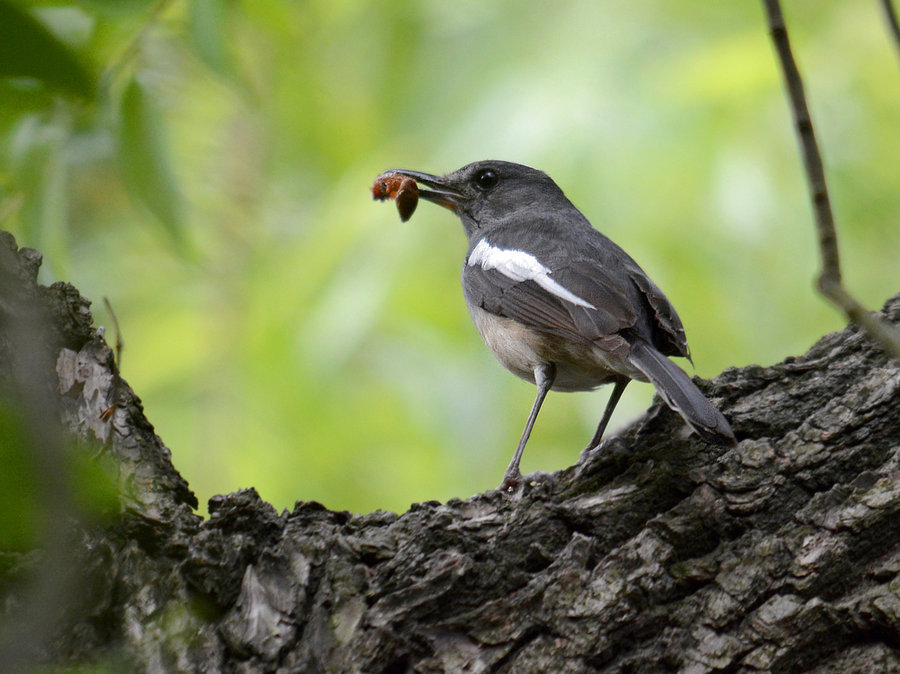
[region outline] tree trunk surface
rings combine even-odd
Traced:
[[[251,489],[210,499],[208,521],[195,514],[196,500],[143,413],[139,398],[117,374],[113,351],[92,324],[88,302],[69,284],[36,285],[40,255],[0,233],[0,402],[22,408],[23,418],[61,429],[58,451],[91,453],[115,467],[117,498],[104,515],[48,510],[68,548],[46,539],[32,552],[0,552],[0,660],[21,667],[101,661],[113,671],[182,672],[900,672],[900,369],[854,325],[822,338],[805,354],[768,367],[731,368],[701,386],[730,420],[740,441],[738,449],[712,447],[687,434],[681,419],[656,401],[643,419],[563,471],[533,477],[515,497],[492,491],[459,501],[418,503],[401,515],[380,511],[360,516],[305,501],[280,514]],[[41,584],[62,565],[67,569],[45,609],[40,610]],[[890,321],[900,323],[900,294],[883,309]]]

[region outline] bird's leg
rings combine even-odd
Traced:
[[[585,451],[593,449],[600,444],[603,434],[617,404],[630,380],[627,376],[615,380],[614,388],[609,398],[604,412],[597,429],[593,437]]]
[[[500,487],[501,491],[511,491],[517,487],[521,478],[519,465],[525,447],[542,404],[554,381],[556,373],[555,365],[549,363],[536,366],[534,370],[535,383],[538,389],[537,394],[517,448],[507,469]]]

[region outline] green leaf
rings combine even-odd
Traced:
[[[182,231],[183,200],[172,171],[167,146],[166,128],[159,110],[140,81],[134,77],[126,88],[122,98],[119,137],[119,156],[123,169],[123,179],[130,194],[145,205],[164,226],[173,239],[180,242]]]
[[[0,0],[0,77],[18,77],[35,79],[54,89],[84,98],[93,98],[96,88],[95,77],[69,48],[55,37],[32,15],[4,1]]]

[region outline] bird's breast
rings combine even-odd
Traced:
[[[556,376],[552,389],[558,391],[587,391],[609,382],[622,375],[635,379],[646,381],[645,376],[626,361],[594,344],[573,342],[558,336],[541,332],[511,319],[493,314],[475,305],[468,305],[469,313],[482,339],[501,364],[512,373],[525,380],[534,383],[534,371],[537,366],[553,363],[556,367]]]

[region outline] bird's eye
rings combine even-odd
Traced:
[[[491,169],[483,169],[475,175],[475,183],[478,188],[485,191],[491,189],[497,184],[499,179],[495,171]]]

